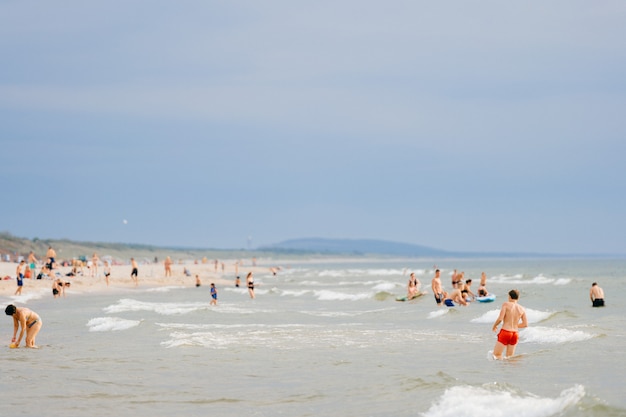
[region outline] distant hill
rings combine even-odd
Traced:
[[[454,253],[425,246],[381,240],[365,239],[335,239],[313,238],[298,239],[288,240],[271,245],[265,246],[259,249],[274,251],[297,252],[310,252],[324,254],[345,254],[354,255],[375,254],[414,257],[445,257],[454,256]]]
[[[100,257],[109,256],[115,259],[126,261],[133,257],[144,261],[164,258],[170,256],[175,259],[240,259],[252,257],[271,257],[278,255],[292,258],[309,257],[313,255],[355,256],[376,255],[405,257],[450,258],[576,258],[584,257],[599,258],[615,257],[624,258],[625,254],[617,255],[553,254],[490,252],[454,252],[420,245],[372,239],[342,239],[310,238],[294,239],[260,247],[253,250],[168,247],[134,244],[71,241],[67,239],[31,239],[16,237],[7,232],[0,232],[0,260],[4,260],[8,255],[13,262],[20,256],[27,256],[31,250],[41,260],[50,245],[56,250],[58,259],[66,260],[82,257],[89,257],[96,252]]]

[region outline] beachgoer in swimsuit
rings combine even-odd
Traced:
[[[420,281],[415,277],[415,273],[411,272],[407,287],[407,299],[411,299],[417,296],[419,291]]]
[[[134,281],[136,286],[138,285],[138,267],[137,262],[133,259],[135,258],[131,258],[131,265],[132,269],[131,274],[131,279]]]
[[[210,304],[213,305],[217,305],[217,293],[216,288],[214,283],[211,283],[211,288],[210,290],[212,299]]]
[[[510,357],[514,355],[517,342],[518,342],[518,329],[528,327],[527,319],[525,309],[517,303],[519,296],[519,291],[515,290],[508,291],[509,297],[507,302],[503,303],[499,316],[491,329],[496,332],[500,323],[502,323],[502,327],[498,335],[497,341],[493,351],[493,355],[495,359],[503,359],[503,353],[506,347],[506,357]]]
[[[590,298],[592,302],[592,306],[595,307],[601,307],[605,306],[604,299],[604,292],[602,288],[598,286],[599,285],[595,282],[594,282],[590,290]]]
[[[108,285],[109,287],[109,283],[111,272],[111,267],[108,261],[105,261],[104,264],[104,274],[107,287]]]
[[[441,284],[440,275],[440,270],[436,268],[435,275],[431,282],[431,287],[436,302],[439,306],[443,303],[444,297],[444,292]]]
[[[16,291],[13,295],[21,295],[23,286],[23,278],[24,280],[23,270],[25,263],[23,259],[18,265],[16,270],[17,280],[17,287]]]
[[[55,265],[56,251],[50,246],[46,254],[46,258],[48,259],[49,265],[49,269],[54,269]]]
[[[27,308],[18,308],[14,305],[11,304],[6,307],[5,314],[13,317],[14,323],[14,329],[12,341],[12,346],[19,347],[21,341],[25,330],[26,330],[25,346],[31,348],[37,348],[35,341],[36,337],[42,326],[42,321],[38,314]],[[19,337],[16,337],[18,328],[21,328],[19,335]]]
[[[246,278],[247,286],[250,297],[250,298],[254,299],[255,298],[254,287],[253,273],[251,272],[249,272]]]

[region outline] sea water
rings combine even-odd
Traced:
[[[37,339],[39,350],[5,348],[0,356],[0,415],[5,416],[287,416],[463,416],[500,417],[523,416],[626,416],[626,349],[625,312],[621,297],[626,291],[626,260],[400,260],[360,259],[341,262],[290,262],[275,275],[256,273],[256,299],[250,299],[245,288],[218,286],[219,304],[211,307],[209,286],[113,289],[96,294],[69,292],[66,298],[54,299],[49,293],[23,298],[4,297],[3,303],[15,302],[33,309],[42,316],[44,325]],[[488,290],[498,295],[494,303],[471,302],[468,307],[437,307],[429,288],[435,262],[442,271],[443,286],[449,290],[451,269],[464,270],[476,291],[482,270],[488,274]],[[508,291],[514,287],[521,291],[520,304],[526,308],[530,327],[521,330],[515,358],[499,361],[491,359],[496,337],[491,328]],[[428,294],[410,302],[398,302],[395,297],[405,295],[409,272],[415,272]],[[607,307],[592,309],[588,290],[595,280],[605,290]],[[7,317],[0,336],[9,345],[13,322]]]

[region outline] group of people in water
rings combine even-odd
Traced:
[[[448,306],[461,305],[466,306],[471,301],[477,299],[477,297],[488,297],[489,293],[486,287],[486,273],[482,271],[480,283],[476,293],[472,290],[472,278],[465,279],[465,273],[454,270],[451,276],[451,284],[452,288],[450,292],[444,291],[441,279],[441,273],[439,269],[435,269],[435,275],[431,281],[431,287],[437,305],[444,304]],[[420,283],[412,272],[408,284],[408,298],[410,299],[420,294],[419,289]]]
[[[502,304],[498,317],[492,326],[492,330],[497,333],[497,338],[493,353],[494,359],[501,359],[513,356],[519,339],[518,330],[527,327],[528,323],[525,309],[518,302],[520,292],[514,288],[508,292],[508,300]],[[440,269],[435,267],[435,274],[431,281],[431,287],[435,301],[438,306],[444,305],[451,307],[456,305],[467,306],[470,301],[480,297],[490,297],[486,285],[487,277],[485,272],[481,273],[480,285],[475,295],[471,288],[472,279],[465,279],[465,272],[459,272],[455,269],[451,275],[451,281],[452,291],[446,292],[443,288]],[[426,293],[425,291],[420,291],[421,283],[412,271],[409,278],[407,286],[407,295],[406,299],[410,300]],[[604,307],[604,290],[594,281],[590,290],[590,297],[593,307]]]

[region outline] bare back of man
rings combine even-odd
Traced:
[[[500,330],[496,344],[494,348],[493,355],[496,359],[502,359],[502,354],[506,348],[506,357],[510,357],[514,355],[516,346],[518,341],[518,329],[528,327],[527,319],[525,309],[517,303],[519,297],[519,293],[516,289],[509,291],[509,300],[503,304],[499,316],[493,326],[492,331],[497,331],[498,325],[502,322],[502,327]]]

